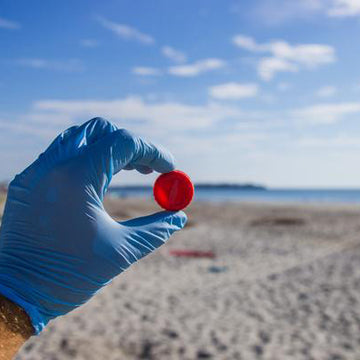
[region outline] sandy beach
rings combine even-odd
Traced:
[[[188,209],[189,222],[185,230],[174,235],[168,243],[155,253],[142,260],[117,278],[86,305],[52,322],[40,336],[31,339],[17,356],[16,360],[99,359],[116,360],[149,359],[214,359],[323,360],[360,359],[360,207],[351,205],[246,204],[212,204],[197,202]],[[129,199],[107,199],[106,206],[111,215],[118,220],[147,214],[159,210],[153,202]],[[170,256],[169,251],[176,249],[187,249],[215,252],[215,259],[181,258]]]

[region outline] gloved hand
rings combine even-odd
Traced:
[[[96,118],[78,127],[72,127],[59,135],[44,153],[31,165],[10,183],[0,235],[0,293],[20,306],[28,313],[37,334],[45,327],[49,320],[67,313],[85,303],[102,287],[135,262],[165,243],[172,233],[182,228],[186,222],[186,215],[182,212],[162,212],[120,223],[115,222],[105,211],[102,200],[113,175],[123,169],[135,169],[142,173],[149,173],[153,170],[160,172],[168,172],[174,169],[173,157],[165,150],[143,140],[124,130],[119,130],[112,124],[100,118]]]

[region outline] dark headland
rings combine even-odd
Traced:
[[[268,189],[264,186],[256,184],[243,184],[221,183],[214,184],[212,183],[194,183],[195,189],[214,190],[220,190],[224,189],[229,190],[266,190]],[[140,190],[138,191],[147,190],[151,190],[153,186],[147,185],[117,185],[109,187],[109,191],[134,190]]]

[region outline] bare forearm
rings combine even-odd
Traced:
[[[28,316],[24,310],[4,297],[0,295],[0,360],[11,360],[26,341],[32,335],[34,331]]]

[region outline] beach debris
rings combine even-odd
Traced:
[[[169,251],[169,255],[171,256],[178,257],[199,258],[210,258],[212,259],[216,257],[215,253],[212,251],[189,250],[184,249],[173,249]]]
[[[213,355],[205,350],[200,350],[202,349],[198,350],[197,355],[197,359],[208,359],[213,358]]]
[[[258,334],[258,335],[260,339],[263,344],[266,344],[270,342],[270,335],[266,332],[262,330],[260,330]]]
[[[254,345],[253,348],[254,353],[259,357],[263,355],[263,351],[264,351],[262,346],[258,345]]]
[[[155,344],[146,339],[145,340],[142,344],[142,350],[140,354],[139,359],[144,359],[149,360],[154,359],[153,354],[153,347]]]
[[[167,337],[172,338],[174,339],[179,337],[178,333],[175,331],[171,329],[166,329],[163,331],[164,335],[169,336]]]
[[[223,343],[218,337],[215,331],[213,329],[210,333],[211,337],[211,341],[214,346],[218,351],[222,352],[227,350],[228,348],[228,346]]]
[[[305,225],[305,221],[303,218],[289,217],[264,217],[257,219],[253,220],[250,224],[252,226],[296,226]]]
[[[23,348],[21,349],[26,353],[32,352],[30,351],[34,348],[35,344],[30,342],[30,343],[25,344]]]
[[[213,273],[220,273],[225,272],[229,269],[228,268],[227,266],[211,266],[208,268],[208,272]]]
[[[67,355],[73,357],[75,357],[77,354],[77,350],[70,344],[68,339],[67,338],[63,338],[60,342],[59,346],[61,351]]]

